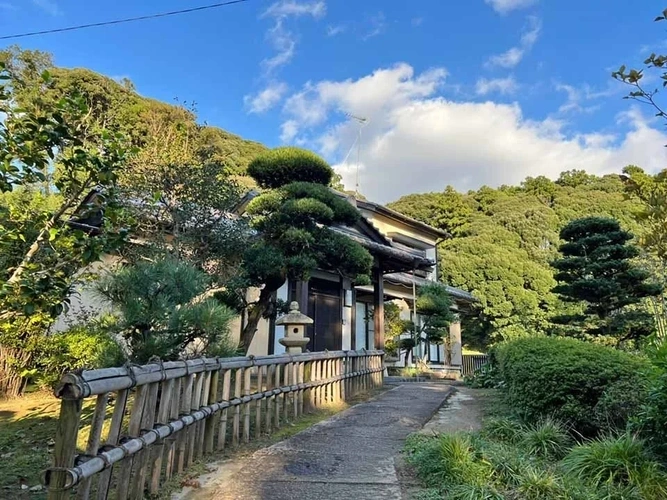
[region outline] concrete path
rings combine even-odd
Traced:
[[[218,469],[200,489],[192,491],[184,497],[188,500],[265,500],[305,499],[401,500],[401,490],[395,468],[395,460],[409,434],[418,430],[435,414],[452,390],[451,386],[441,383],[407,383],[394,388],[373,399],[355,406],[288,439],[255,453],[246,459],[235,461]]]
[[[441,434],[462,431],[472,431],[479,430],[482,425],[482,408],[485,391],[478,389],[472,389],[467,387],[459,386],[452,395],[448,398],[447,403],[441,407],[431,419],[419,432],[427,434]]]

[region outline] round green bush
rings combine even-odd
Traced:
[[[508,403],[528,420],[551,416],[568,423],[579,433],[590,436],[606,430],[600,419],[596,417],[596,407],[605,394],[610,396],[609,388],[613,385],[615,389],[626,387],[628,391],[643,386],[643,360],[637,356],[610,348],[567,338],[543,337],[516,340],[500,346],[496,351],[499,374],[504,386]],[[616,393],[614,397],[618,398],[623,396]]]
[[[332,179],[334,172],[327,162],[316,154],[309,151],[293,147],[280,147],[259,155],[249,164],[247,171],[260,187],[274,189],[299,181],[320,184],[328,186]]]

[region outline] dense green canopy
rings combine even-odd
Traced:
[[[453,238],[444,242],[440,249],[440,272],[444,282],[473,292],[480,300],[480,315],[465,319],[464,332],[469,343],[478,344],[546,332],[554,315],[568,312],[572,306],[561,301],[552,291],[556,283],[550,263],[558,254],[559,230],[570,221],[584,216],[612,217],[620,221],[622,227],[640,235],[642,230],[633,216],[641,207],[640,203],[627,195],[623,179],[619,175],[594,176],[581,171],[569,171],[561,174],[557,181],[552,181],[544,177],[528,178],[519,186],[502,186],[496,189],[485,186],[475,191],[460,193],[449,185],[442,192],[406,196],[391,204],[391,208],[453,234]]]

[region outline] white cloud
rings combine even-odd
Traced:
[[[416,17],[411,20],[411,24],[413,27],[417,27],[422,25],[424,21],[425,20],[421,17]]]
[[[513,76],[511,76],[504,78],[490,79],[482,78],[477,81],[475,89],[476,93],[483,96],[495,92],[502,94],[513,94],[519,87]]]
[[[327,26],[327,36],[335,36],[337,35],[345,32],[347,28],[345,25],[341,24],[342,25],[331,25]]]
[[[311,16],[316,19],[323,17],[326,13],[326,5],[324,1],[305,2],[301,2],[294,0],[281,0],[273,4],[266,10],[262,13],[261,17],[274,19],[274,23],[267,33],[267,38],[270,42],[276,53],[273,57],[265,59],[262,63],[266,73],[269,74],[279,67],[288,63],[294,56],[297,40],[295,34],[285,26],[285,21],[290,17],[294,17]]]
[[[287,84],[283,82],[272,82],[255,95],[249,95],[244,96],[244,102],[250,113],[262,113],[267,111],[277,105],[288,90]]]
[[[534,5],[538,0],[485,0],[485,3],[489,5],[497,12],[501,14],[505,14],[511,11],[525,8]]]
[[[497,55],[491,56],[487,62],[487,66],[491,67],[495,66],[499,66],[505,68],[511,68],[516,66],[520,62],[523,57],[524,53],[524,49],[517,47],[512,47],[505,52]]]
[[[62,15],[62,11],[54,0],[32,0],[32,3],[47,13],[53,16],[58,16]]]
[[[553,178],[566,169],[582,169],[599,174],[620,171],[627,163],[637,164],[650,171],[661,169],[665,165],[667,135],[651,127],[648,119],[637,110],[619,115],[617,135],[599,131],[569,134],[565,122],[549,118],[539,121],[527,119],[518,103],[510,104],[451,101],[438,95],[448,73],[440,67],[417,75],[408,64],[398,64],[355,80],[311,82],[287,100],[284,110],[288,117],[282,128],[294,141],[319,150],[335,163],[349,188],[355,185],[356,155],[352,154],[345,164],[340,163],[352,145],[359,125],[343,116],[347,113],[368,118],[370,122],[363,129],[359,175],[361,191],[372,200],[386,202],[412,192],[438,191],[448,184],[464,190],[481,186],[518,183],[527,176],[545,175]]]
[[[284,0],[273,3],[262,15],[262,17],[274,17],[297,16],[309,15],[319,19],[326,14],[326,5],[324,1],[306,2],[299,2],[295,0]]]
[[[371,25],[371,29],[362,37],[364,41],[381,34],[385,31],[386,27],[386,21],[385,16],[383,12],[378,12],[375,16],[371,17],[370,21]]]
[[[485,65],[489,67],[499,66],[505,68],[512,68],[519,64],[519,63],[536,42],[541,31],[541,21],[536,16],[529,16],[527,28],[522,35],[520,41],[520,45],[509,49],[503,53],[491,56],[487,61]]]
[[[564,92],[567,96],[566,102],[559,107],[558,112],[562,114],[573,113],[588,113],[599,109],[600,105],[591,103],[600,98],[608,97],[620,93],[625,89],[611,82],[605,89],[595,89],[586,84],[578,87],[562,83],[555,83],[554,89],[560,92]]]
[[[285,143],[290,143],[294,140],[297,135],[299,130],[299,126],[297,120],[288,120],[281,125],[281,141]]]

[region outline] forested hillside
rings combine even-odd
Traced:
[[[544,331],[549,327],[549,317],[569,311],[570,306],[561,302],[551,290],[556,285],[550,263],[557,255],[560,229],[571,220],[586,216],[608,216],[619,220],[624,228],[639,236],[642,230],[634,216],[642,208],[637,200],[627,195],[623,175],[592,176],[582,171],[563,172],[555,182],[544,177],[528,178],[519,186],[503,186],[497,189],[486,187],[463,194],[449,186],[440,193],[416,194],[403,197],[389,206],[405,214],[450,232],[453,237],[441,245],[440,252],[440,265],[443,281],[473,292],[481,300],[481,316],[468,319],[467,334],[469,342],[482,344]]]
[[[48,109],[67,95],[80,94],[87,105],[90,117],[87,121],[90,135],[101,129],[111,132],[119,132],[130,138],[133,145],[147,154],[152,154],[152,162],[158,160],[181,164],[185,160],[194,160],[220,164],[231,174],[244,175],[249,162],[259,153],[267,149],[262,144],[247,140],[216,127],[198,124],[195,112],[187,102],[169,104],[139,95],[129,79],[118,81],[90,70],[82,68],[63,68],[55,66],[51,55],[42,51],[23,50],[17,47],[0,50],[0,62],[4,62],[15,79],[14,95],[20,106],[30,109]],[[46,70],[50,75],[50,82],[46,85],[42,80],[42,73]],[[146,161],[146,156],[139,155],[138,161]]]

